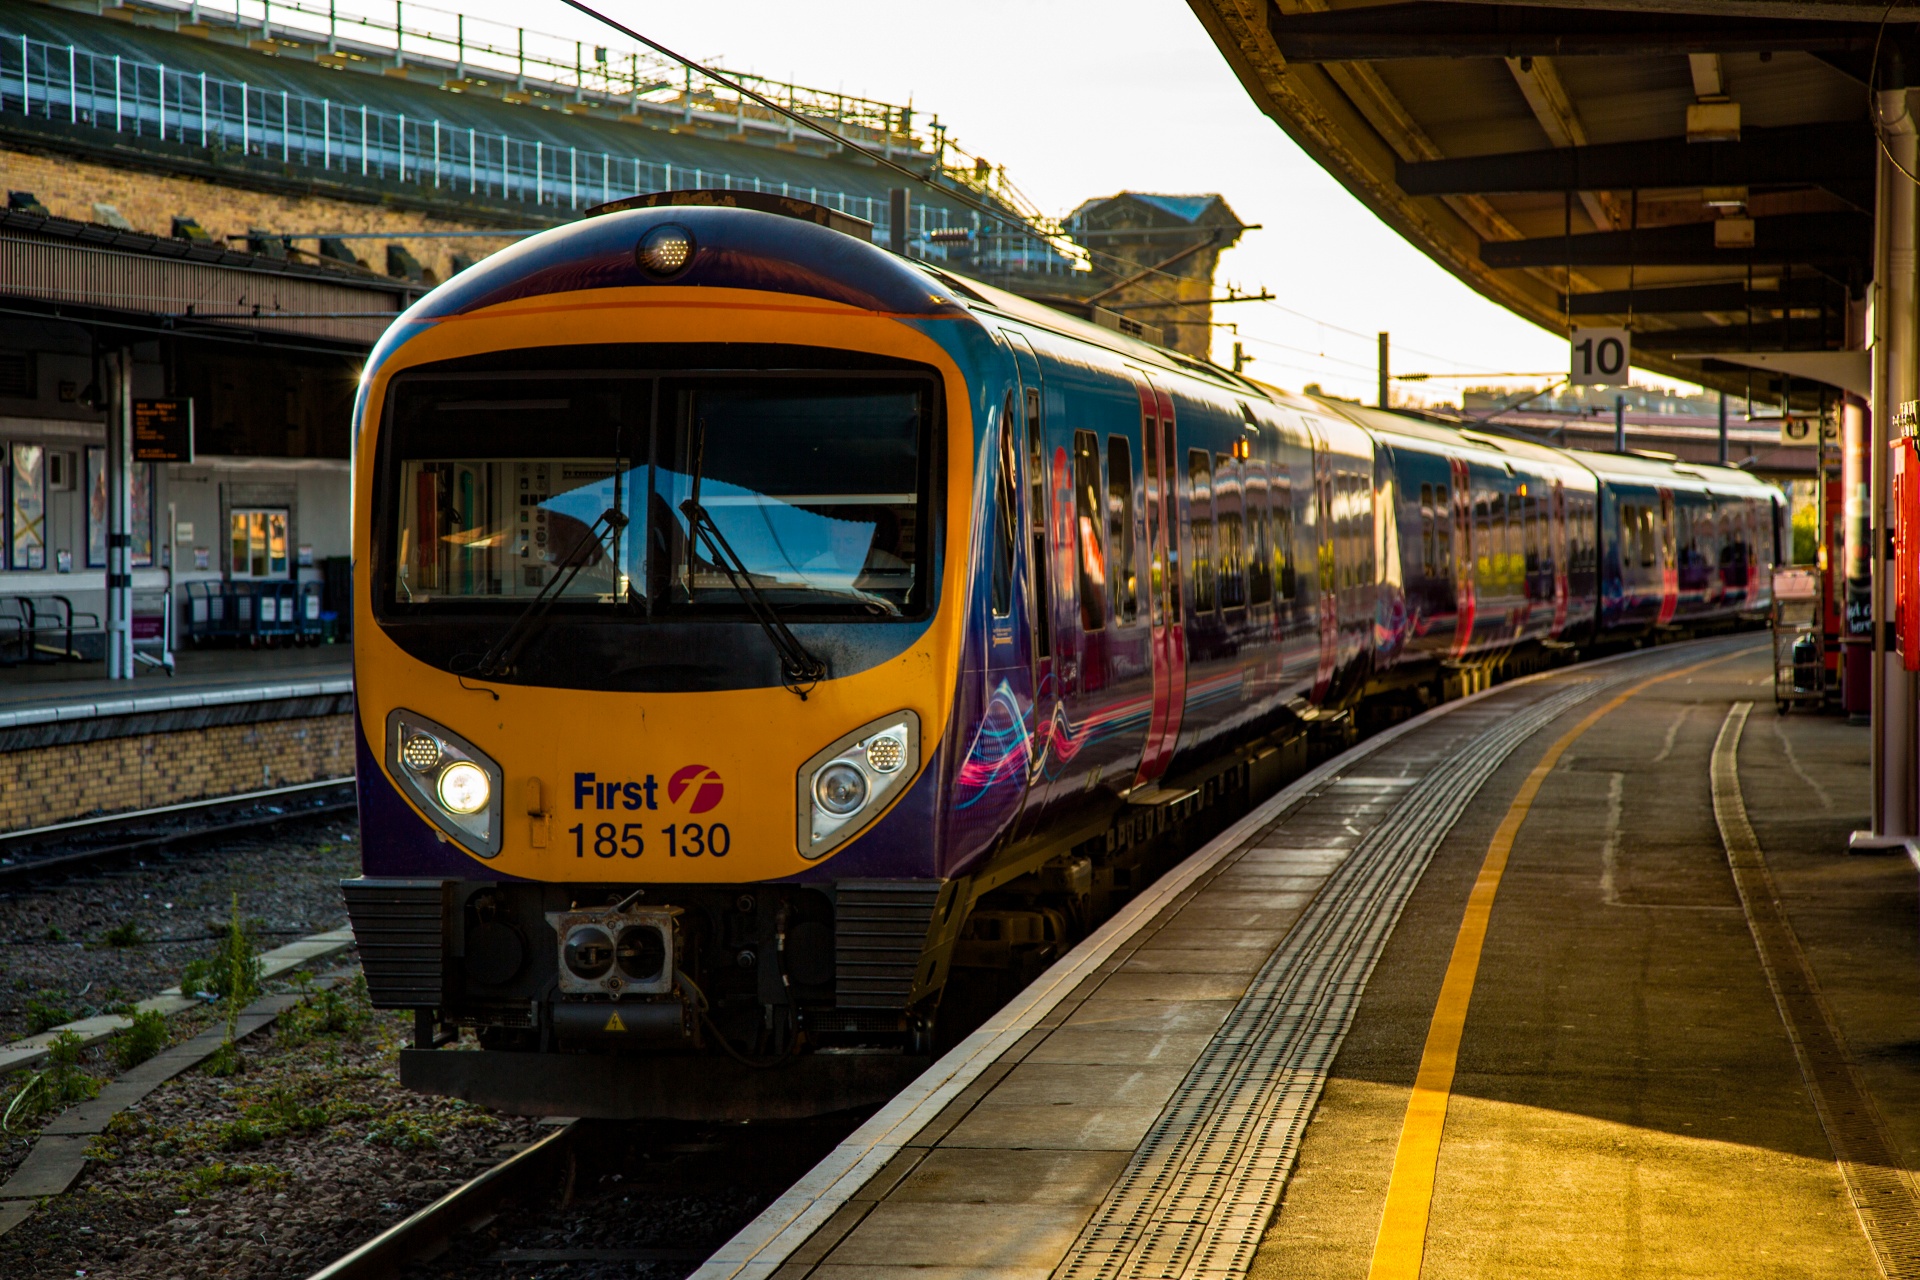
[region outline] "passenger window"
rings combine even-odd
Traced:
[[[1214,475],[1216,524],[1219,543],[1219,574],[1218,591],[1221,607],[1227,609],[1245,607],[1246,597],[1244,534],[1239,461],[1225,454],[1218,454]]]
[[[1432,578],[1437,576],[1435,557],[1434,531],[1433,485],[1424,482],[1420,489],[1419,510],[1418,514],[1421,534],[1422,572],[1425,577]]]
[[[1296,580],[1294,542],[1294,523],[1290,477],[1275,477],[1270,490],[1274,528],[1274,560],[1279,598],[1284,601],[1294,600],[1297,591]]]
[[[1216,608],[1214,585],[1215,559],[1213,535],[1211,457],[1206,450],[1190,450],[1188,456],[1191,545],[1190,556],[1193,607],[1196,614],[1212,613]]]
[[[1033,600],[1033,656],[1037,659],[1051,657],[1051,600],[1048,588],[1051,578],[1051,561],[1048,551],[1047,517],[1048,513],[1047,470],[1041,420],[1041,399],[1037,389],[1028,389],[1025,395],[1029,460],[1029,516],[1031,554],[1030,575]]]
[[[1012,613],[1011,590],[1017,534],[1017,447],[1014,431],[1014,401],[1008,396],[1003,410],[999,440],[998,475],[995,493],[997,509],[994,522],[990,590],[991,613],[995,618],[1006,618]]]
[[[1082,629],[1089,632],[1103,631],[1106,625],[1107,555],[1103,545],[1102,492],[1101,470],[1097,436],[1092,431],[1076,430],[1074,436],[1075,536],[1079,574],[1079,605]]]
[[[1246,463],[1243,499],[1247,528],[1248,603],[1259,608],[1270,603],[1273,595],[1274,564],[1272,547],[1269,490],[1265,462]]]
[[[1448,485],[1442,484],[1434,486],[1434,549],[1436,576],[1444,579],[1452,576],[1452,549],[1451,545],[1452,515]]]
[[[1108,440],[1107,473],[1108,550],[1110,569],[1110,588],[1117,620],[1123,624],[1134,622],[1137,616],[1137,561],[1134,503],[1134,476],[1128,439],[1119,435],[1111,435]]]
[[[1475,582],[1491,583],[1493,570],[1489,501],[1483,497],[1474,502],[1475,546]]]

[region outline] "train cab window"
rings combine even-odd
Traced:
[[[1241,467],[1238,460],[1226,454],[1218,454],[1214,474],[1214,503],[1219,555],[1218,593],[1222,609],[1243,608],[1246,603],[1245,532],[1243,519]]]
[[[1125,436],[1111,435],[1108,439],[1107,464],[1107,506],[1110,591],[1117,620],[1122,624],[1133,623],[1138,613],[1137,555],[1134,504],[1134,476],[1129,442]]]
[[[1002,410],[998,446],[990,588],[990,605],[994,618],[1005,618],[1011,615],[1015,550],[1018,540],[1018,444],[1014,433],[1015,411],[1013,399],[1009,395]]]
[[[933,385],[923,377],[894,375],[657,377],[619,371],[423,373],[395,380],[382,447],[393,519],[381,607],[415,610],[521,607],[542,596],[564,612],[593,616],[617,605],[622,618],[697,613],[737,619],[751,614],[740,581],[782,611],[863,622],[919,614],[928,600],[926,513],[931,502]],[[692,535],[687,506],[694,501],[714,537]]]
[[[1106,625],[1108,582],[1108,556],[1105,540],[1104,497],[1098,439],[1093,431],[1075,430],[1074,437],[1075,544],[1078,569],[1079,607],[1082,630],[1089,632],[1103,631]]]
[[[1282,468],[1282,474],[1271,479],[1269,488],[1273,525],[1273,559],[1278,597],[1281,601],[1292,601],[1297,593],[1294,541],[1294,515],[1290,479]]]
[[[1214,584],[1215,554],[1213,529],[1211,455],[1207,450],[1190,450],[1188,455],[1190,554],[1192,604],[1195,614],[1213,613],[1217,606]]]
[[[1248,605],[1258,608],[1268,605],[1273,597],[1274,569],[1267,462],[1254,461],[1246,464],[1242,498],[1247,528]]]

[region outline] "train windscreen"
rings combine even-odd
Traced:
[[[930,481],[929,386],[923,379],[853,375],[681,378],[581,371],[569,374],[431,376],[397,380],[386,437],[393,605],[403,608],[527,603],[544,595],[558,606],[627,605],[653,616],[727,616],[745,612],[753,595],[778,611],[853,619],[897,617],[919,613],[926,591],[926,506]]]

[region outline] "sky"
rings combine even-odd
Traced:
[[[1169,193],[1219,192],[1245,223],[1260,225],[1220,259],[1217,283],[1276,294],[1276,301],[1215,307],[1215,321],[1239,326],[1215,331],[1215,357],[1225,363],[1237,337],[1254,358],[1249,374],[1293,390],[1315,381],[1329,393],[1375,399],[1376,332],[1389,331],[1397,371],[1440,373],[1547,373],[1568,367],[1567,341],[1484,299],[1383,225],[1255,107],[1197,19],[1181,0],[979,0],[968,3],[857,4],[836,0],[738,0],[680,5],[601,0],[610,16],[693,58],[716,60],[731,69],[914,106],[938,115],[958,145],[1001,166],[1042,211],[1061,216],[1086,199],[1126,190]],[[625,49],[628,42],[556,0],[469,0],[468,14]],[[1433,381],[1397,385],[1413,404],[1455,399],[1465,385],[1544,386],[1550,378]],[[380,13],[381,0],[342,5]]]

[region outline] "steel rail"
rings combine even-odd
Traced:
[[[308,1280],[384,1280],[399,1273],[405,1264],[429,1258],[443,1249],[460,1231],[477,1225],[507,1204],[551,1189],[556,1173],[567,1163],[582,1129],[582,1121],[576,1119],[458,1187],[333,1262],[312,1273]]]
[[[31,844],[65,848],[59,837],[128,830],[130,837],[104,844],[20,857],[16,862],[0,863],[0,886],[52,873],[63,873],[130,853],[277,825],[285,822],[351,810],[356,802],[351,792],[355,779],[349,776],[119,813],[0,834],[0,852]],[[224,808],[243,814],[230,820],[150,830],[157,819],[218,811]],[[274,812],[270,803],[311,794],[322,796],[321,803]],[[328,791],[347,791],[346,795],[327,798]]]

